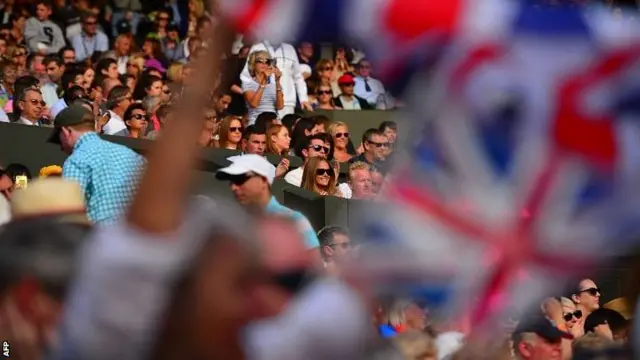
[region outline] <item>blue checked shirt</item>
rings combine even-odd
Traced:
[[[74,146],[73,152],[65,161],[63,167],[63,178],[79,182],[84,192],[86,206],[89,219],[96,223],[111,223],[123,214],[135,194],[139,177],[145,163],[144,158],[127,147],[101,139],[96,133],[90,132],[81,136]]]
[[[265,210],[268,213],[287,217],[294,221],[296,225],[303,237],[305,244],[308,249],[313,249],[319,247],[319,240],[310,222],[303,214],[282,205],[272,195],[272,197]]]

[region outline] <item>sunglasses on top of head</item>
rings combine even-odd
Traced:
[[[563,315],[566,322],[567,321],[571,321],[573,319],[571,318],[580,319],[582,316],[582,312],[581,310],[577,310],[572,313],[567,313]]]

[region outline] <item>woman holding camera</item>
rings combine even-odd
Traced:
[[[252,81],[243,86],[244,97],[248,107],[248,125],[253,125],[258,115],[263,112],[275,112],[284,108],[284,100],[282,88],[280,82],[281,74],[280,70],[276,67],[270,55],[267,51],[256,51],[249,56],[248,65],[249,72],[252,77]]]

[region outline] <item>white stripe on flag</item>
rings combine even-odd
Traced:
[[[252,30],[256,38],[262,40],[267,40],[271,42],[296,42],[299,38],[305,18],[305,7],[307,4],[307,0],[271,0],[264,14],[255,25]]]

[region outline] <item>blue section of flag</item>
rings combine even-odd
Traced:
[[[529,3],[522,6],[520,14],[516,18],[512,30],[515,35],[533,35],[557,38],[569,36],[587,38],[591,38],[591,32],[585,19],[583,13],[579,8],[571,6],[543,7]]]
[[[297,0],[306,2],[306,16],[302,14],[302,26],[299,34],[297,38],[301,41],[325,42],[333,42],[343,40],[345,32],[344,29],[344,21],[349,18],[345,13],[346,5],[351,1],[343,0]]]
[[[613,196],[614,188],[613,181],[599,174],[595,174],[590,177],[585,186],[580,193],[578,198],[578,202],[581,208],[585,208],[591,205],[595,205]]]
[[[481,139],[488,159],[490,160],[494,170],[500,175],[505,175],[509,170],[513,156],[514,133],[516,126],[519,113],[518,112],[519,108],[516,104],[510,103],[497,109],[493,119],[486,121],[481,121],[480,130]]]
[[[623,92],[619,97],[615,103],[613,109],[615,114],[622,115],[636,115],[640,114],[640,87],[636,86],[633,88]]]

